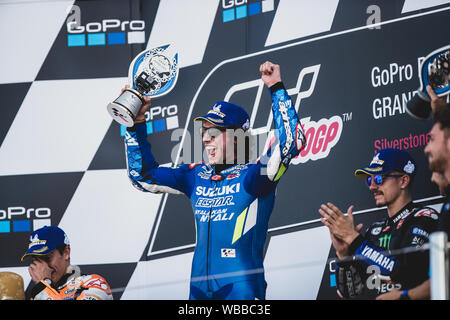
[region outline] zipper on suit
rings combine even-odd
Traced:
[[[207,291],[210,291],[210,281],[209,276],[210,256],[210,242],[211,222],[211,217],[213,205],[214,201],[213,201],[210,208],[209,212],[208,221],[207,243],[207,248],[206,267],[206,271],[207,287]],[[214,194],[216,194],[218,186],[219,181],[214,181],[215,185],[214,190]]]

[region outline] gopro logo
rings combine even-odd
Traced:
[[[179,128],[178,109],[177,105],[171,105],[169,106],[159,106],[151,107],[145,114],[146,121],[147,127],[147,134],[151,134],[155,133],[174,129]],[[124,136],[126,131],[126,127],[121,124],[121,136]]]
[[[274,11],[274,0],[264,0],[250,3],[246,0],[222,0],[222,9],[223,23],[229,22],[237,20],[267,12]]]
[[[51,226],[51,208],[27,208],[19,206],[17,207],[9,207],[4,210],[0,210],[0,233],[19,232],[29,232],[40,228],[46,225]]]
[[[90,22],[84,26],[79,24],[78,21],[68,21],[66,24],[68,36],[67,41],[68,47],[107,45],[132,44],[145,43],[145,21],[139,20],[122,21],[118,19],[105,19],[100,22]]]

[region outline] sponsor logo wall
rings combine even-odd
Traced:
[[[430,181],[427,161],[423,153],[432,121],[417,121],[406,115],[403,105],[418,87],[417,71],[421,59],[434,49],[447,45],[450,37],[450,1],[348,1],[212,0],[44,1],[0,2],[0,27],[0,41],[9,44],[0,51],[0,90],[3,114],[0,125],[0,270],[18,272],[30,284],[27,265],[19,262],[26,249],[29,232],[45,224],[58,225],[68,233],[72,248],[72,263],[80,265],[83,271],[101,274],[109,281],[116,299],[188,299],[191,260],[195,244],[194,213],[184,195],[145,194],[133,188],[127,177],[123,141],[126,129],[110,119],[105,106],[117,97],[127,81],[129,63],[141,50],[169,43],[179,48],[180,72],[176,87],[166,96],[154,100],[147,115],[149,140],[156,158],[161,165],[181,164],[185,161],[180,146],[189,145],[195,150],[193,117],[204,113],[219,99],[242,105],[248,111],[253,135],[263,145],[272,127],[269,92],[259,79],[259,65],[267,60],[280,63],[284,83],[303,124],[308,143],[291,165],[279,184],[266,245],[265,260],[268,299],[335,299],[334,255],[327,229],[321,226],[317,210],[322,202],[331,201],[343,209],[355,204],[356,222],[367,224],[384,216],[385,212],[377,208],[363,181],[353,177],[354,169],[368,164],[377,150],[386,147],[404,148],[416,159],[419,170],[413,195],[418,201],[435,206],[440,204],[438,189]],[[237,185],[224,192],[224,200],[238,189]],[[223,254],[230,258],[237,253],[225,247]],[[221,214],[218,206],[217,217],[225,221],[228,214]],[[205,198],[210,190],[196,189]]]

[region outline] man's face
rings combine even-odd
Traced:
[[[435,123],[430,132],[430,139],[427,145],[424,150],[425,153],[428,157],[430,171],[443,173],[447,170],[450,159],[450,152],[447,147],[448,144],[444,134],[444,130],[440,130],[440,123]]]
[[[433,172],[431,177],[431,181],[435,183],[438,187],[441,195],[445,195],[445,189],[448,184],[447,180],[445,178],[442,174],[437,172]]]
[[[53,283],[57,282],[65,275],[67,271],[67,267],[69,266],[70,248],[66,246],[62,254],[56,249],[46,255],[42,256],[36,256],[32,257],[36,260],[39,260],[45,262],[51,270],[51,279]]]
[[[377,207],[387,206],[393,203],[398,199],[401,194],[402,188],[402,183],[401,179],[403,175],[401,173],[393,172],[383,176],[382,183],[381,185],[376,184],[374,180],[374,175],[371,175],[372,179],[369,189],[372,193],[374,197]],[[394,177],[390,176],[393,175]]]
[[[209,165],[223,164],[225,163],[226,147],[226,132],[222,129],[206,121],[203,121],[202,125],[204,129],[211,129],[204,132],[202,137],[202,141],[206,151],[208,159]]]

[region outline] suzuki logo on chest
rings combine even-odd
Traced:
[[[225,195],[239,193],[240,189],[240,183],[229,185],[228,185],[217,188],[210,187],[210,188],[202,186],[197,186],[196,191],[196,195],[201,196],[208,197],[212,197]]]

